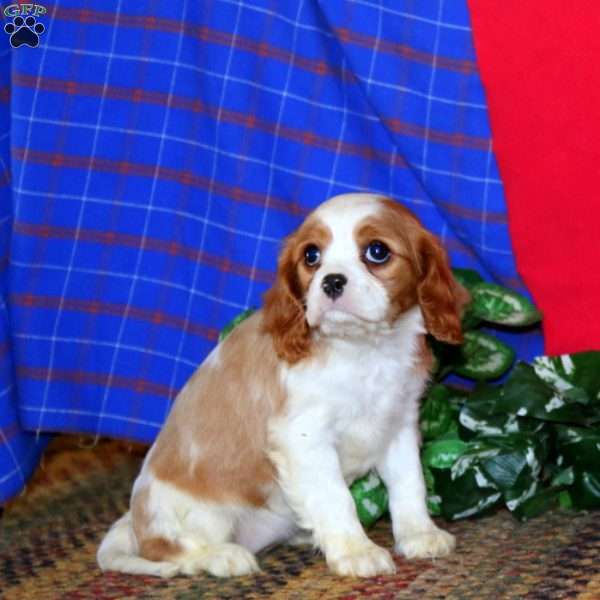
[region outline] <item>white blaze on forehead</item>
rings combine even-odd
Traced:
[[[346,263],[355,256],[356,242],[354,236],[356,225],[364,219],[377,213],[381,206],[380,201],[382,197],[374,194],[357,193],[355,194],[345,194],[334,197],[322,204],[314,213],[329,229],[332,235],[332,239],[322,258],[323,263],[331,263],[335,262]]]
[[[377,205],[379,201],[385,198],[384,196],[378,194],[368,193],[348,193],[335,196],[322,203],[318,208],[317,211],[339,210],[342,206],[347,207],[354,206]]]

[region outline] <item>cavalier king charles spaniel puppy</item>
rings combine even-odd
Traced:
[[[387,485],[396,552],[408,558],[444,556],[456,545],[453,536],[437,527],[428,514],[419,450],[419,402],[430,376],[432,357],[425,340],[426,333],[448,344],[462,343],[461,313],[469,295],[452,276],[444,249],[409,210],[390,199],[372,194],[348,194],[334,197],[317,208],[285,242],[273,287],[266,293],[264,307],[242,322],[215,348],[178,394],[166,423],[148,453],[131,492],[130,510],[110,528],[96,555],[101,569],[167,577],[204,571],[222,577],[258,572],[257,552],[282,542],[311,543],[323,552],[330,569],[338,575],[367,577],[396,571],[390,551],[373,543],[362,529],[348,484],[375,468]]]

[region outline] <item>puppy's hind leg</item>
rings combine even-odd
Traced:
[[[202,571],[206,571],[214,576],[221,577],[248,575],[260,571],[257,561],[253,553],[243,546],[233,542],[234,530],[245,508],[198,502],[194,510],[186,516],[182,533],[178,540],[184,551],[173,559],[182,574],[194,575]]]
[[[164,560],[160,561],[149,560],[138,555],[137,544],[132,529],[131,514],[128,512],[117,521],[113,525],[104,538],[97,552],[97,560],[100,567],[103,571],[118,571],[127,573],[158,576],[166,578],[174,576],[179,571],[179,567],[175,563]]]
[[[252,552],[257,553],[287,541],[297,534],[298,529],[291,510],[277,511],[264,507],[248,511],[240,520],[235,535],[236,542],[243,546]]]

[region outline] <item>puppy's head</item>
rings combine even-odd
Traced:
[[[310,353],[312,331],[318,330],[323,333],[352,325],[392,324],[407,310],[418,304],[421,309],[427,331],[437,339],[449,343],[461,343],[463,339],[460,322],[462,309],[469,299],[468,293],[452,276],[445,251],[436,238],[422,227],[417,219],[409,210],[390,199],[370,194],[346,194],[331,199],[317,208],[294,234],[287,239],[279,259],[277,280],[265,297],[265,327],[272,335],[278,355],[292,364]]]

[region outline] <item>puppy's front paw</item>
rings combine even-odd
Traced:
[[[393,574],[397,571],[391,554],[385,549],[370,542],[353,547],[349,547],[347,552],[331,557],[327,557],[327,561],[330,568],[334,573],[344,576],[361,577],[370,577],[382,574]]]
[[[418,558],[431,558],[445,556],[452,552],[456,544],[454,536],[445,531],[436,527],[427,529],[423,531],[417,531],[409,533],[400,537],[397,542],[395,547],[396,553],[404,555],[407,559]]]

